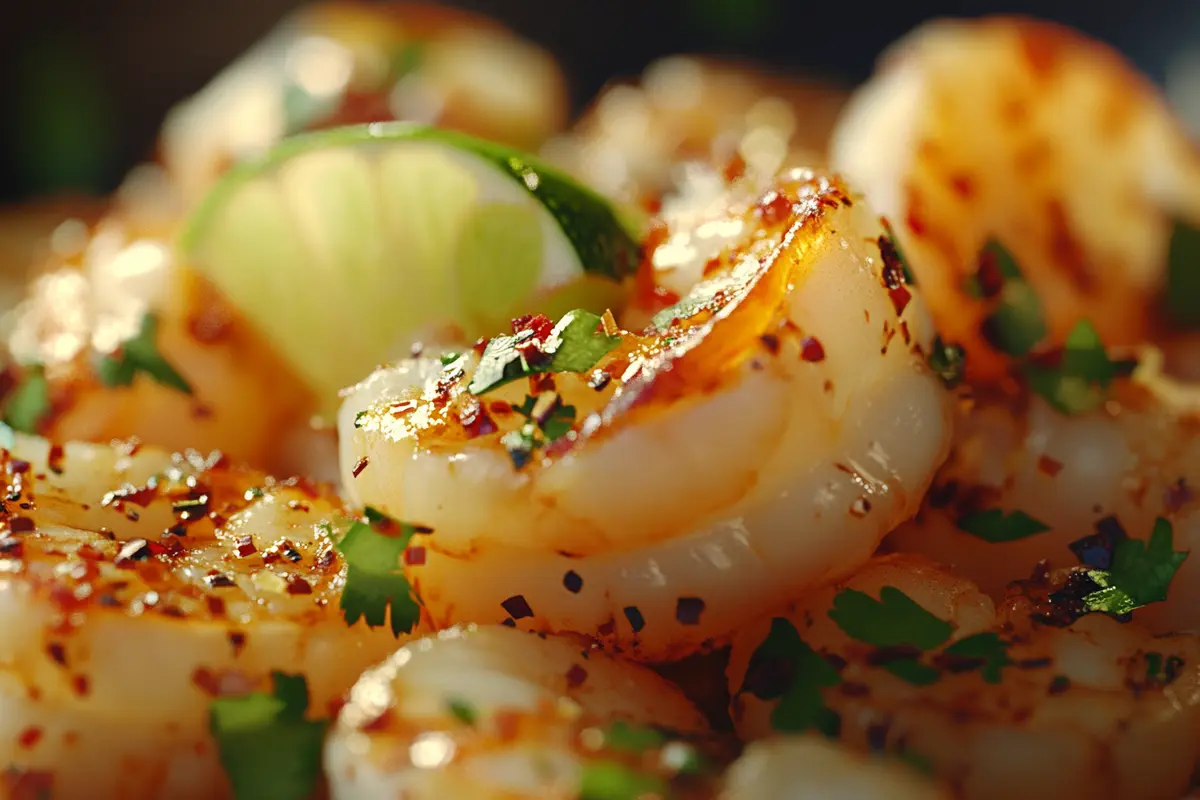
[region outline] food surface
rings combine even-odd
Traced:
[[[1183,800],[1200,790],[1200,512],[1200,156],[1160,93],[1107,47],[1057,26],[1017,17],[932,22],[900,41],[856,93],[749,64],[674,55],[605,90],[569,128],[560,71],[546,53],[490,20],[432,5],[328,3],[301,10],[166,120],[159,155],[101,203],[18,211],[0,277],[13,294],[0,329],[0,796],[17,800],[373,800],[377,798],[537,800]]]

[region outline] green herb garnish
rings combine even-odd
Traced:
[[[474,706],[466,701],[457,698],[453,698],[448,700],[446,704],[449,712],[458,720],[464,724],[471,726],[475,725],[478,719],[478,711]]]
[[[1164,654],[1155,652],[1149,652],[1142,654],[1146,664],[1146,683],[1161,686],[1169,685],[1179,677],[1181,668],[1186,664],[1183,658],[1177,655],[1164,656]]]
[[[1187,551],[1173,551],[1173,528],[1169,520],[1157,518],[1148,541],[1124,538],[1115,545],[1111,567],[1107,570],[1089,570],[1086,575],[1101,588],[1084,596],[1082,600],[1087,611],[1100,612],[1121,616],[1148,604],[1166,600],[1170,583],[1179,568],[1189,555]]]
[[[535,348],[540,359],[532,362],[519,349],[536,336],[534,330],[523,330],[511,336],[497,336],[489,341],[468,387],[472,394],[481,395],[521,378],[536,374],[569,372],[583,373],[595,366],[598,361],[614,349],[621,340],[619,336],[609,336],[601,330],[602,318],[594,313],[577,309],[564,315],[543,342],[537,342]]]
[[[661,746],[667,740],[663,733],[651,727],[633,725],[623,720],[614,723],[604,730],[604,745],[612,750],[636,753],[642,753],[652,748]]]
[[[1002,667],[1012,664],[1007,651],[1008,644],[994,632],[984,632],[962,638],[946,647],[942,651],[943,660],[949,659],[957,663],[955,667],[961,671],[965,668],[978,669],[985,682],[992,684],[999,683]]]
[[[792,623],[785,618],[777,617],[772,619],[770,632],[752,655],[747,677],[751,676],[756,665],[773,662],[789,664],[793,673],[786,685],[742,688],[763,700],[779,699],[769,718],[773,729],[780,732],[797,733],[809,730],[816,730],[830,737],[836,736],[840,729],[840,716],[825,704],[822,689],[836,686],[841,683],[841,676],[831,664],[803,640]]]
[[[384,625],[390,608],[391,629],[395,635],[410,632],[420,619],[420,604],[403,572],[402,563],[403,554],[416,530],[414,526],[397,522],[368,507],[366,511],[367,522],[355,521],[335,546],[346,561],[348,570],[340,604],[346,621],[351,626],[362,616],[369,627]]]
[[[273,693],[257,692],[238,697],[221,697],[212,701],[209,711],[210,729],[218,747],[220,761],[229,779],[236,800],[303,800],[312,796],[317,786],[320,773],[323,739],[327,721],[306,719],[309,697],[305,677],[276,672],[272,674]]]
[[[911,646],[923,650],[930,650],[946,642],[953,633],[953,627],[921,606],[896,587],[884,585],[879,592],[880,599],[876,600],[865,593],[854,589],[844,589],[835,596],[833,606],[827,614],[851,638],[879,647]]]
[[[527,464],[536,450],[560,438],[571,430],[575,423],[576,410],[574,406],[563,406],[556,395],[542,395],[549,398],[550,403],[546,410],[539,412],[539,402],[547,402],[528,395],[521,405],[512,407],[515,412],[525,417],[527,421],[518,428],[505,434],[500,440],[518,470]]]
[[[967,292],[979,298],[987,298],[992,290],[990,284],[998,279],[1001,283],[992,313],[984,320],[984,333],[989,342],[1000,351],[1015,357],[1027,355],[1048,333],[1041,302],[1031,285],[1023,277],[1011,253],[998,242],[994,240],[986,244],[981,253],[979,273],[967,282]]]
[[[102,356],[97,363],[97,374],[103,384],[110,387],[131,385],[136,374],[142,372],[159,384],[192,395],[192,387],[183,377],[159,352],[157,344],[157,317],[147,312],[143,317],[139,332],[133,337],[123,342],[117,352]]]
[[[948,389],[954,389],[960,384],[964,376],[966,355],[965,350],[961,345],[945,343],[939,335],[934,338],[931,351],[927,357],[927,361],[930,367],[943,381]]]
[[[40,423],[51,411],[48,382],[41,365],[25,366],[25,373],[21,382],[10,393],[5,404],[4,422],[14,430],[26,433],[37,434]]]
[[[965,514],[957,519],[956,524],[959,530],[991,543],[1000,543],[1020,540],[1051,530],[1051,527],[1019,510],[1006,514],[1001,508],[992,508]]]
[[[1167,314],[1175,324],[1185,328],[1200,328],[1200,230],[1178,220],[1174,224],[1169,246],[1164,303]]]
[[[910,285],[915,285],[916,282],[908,261],[900,247],[899,242],[889,221],[883,218],[882,223],[886,235],[880,238],[878,242],[882,257],[886,265],[894,264],[899,267],[905,282]]]
[[[1025,373],[1031,388],[1063,414],[1083,413],[1098,407],[1104,400],[1105,392],[1115,378],[1129,375],[1136,366],[1136,361],[1115,361],[1110,359],[1095,327],[1087,320],[1080,320],[1070,332],[1060,352],[1059,364],[1052,366],[1046,366],[1036,361],[1025,366]]]
[[[642,800],[649,797],[657,797],[664,798],[668,796],[668,786],[664,780],[644,773],[616,761],[599,760],[586,763],[582,771],[578,796],[582,800]]]

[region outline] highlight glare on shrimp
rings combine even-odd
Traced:
[[[1187,791],[1200,750],[1200,640],[1193,636],[1154,636],[1139,627],[1099,614],[1084,616],[1065,628],[1044,623],[1045,594],[1014,595],[1000,610],[971,582],[920,556],[879,557],[844,583],[823,590],[740,632],[734,640],[729,669],[733,718],[740,734],[752,739],[770,735],[772,728],[810,721],[858,750],[888,750],[922,760],[962,798],[1178,798]]]
[[[996,297],[967,290],[970,280],[986,270],[979,253],[994,239],[1014,254],[1028,281],[1045,306],[1050,340],[1059,344],[1081,317],[1091,319],[1109,345],[1138,345],[1151,339],[1163,316],[1160,305],[1174,220],[1200,226],[1200,155],[1158,91],[1110,48],[1052,23],[996,16],[981,21],[943,20],[927,24],[892,47],[881,60],[878,74],[852,97],[832,137],[831,160],[891,222],[943,336],[966,347],[968,378],[986,382],[1002,377],[1008,366],[985,327]]]
[[[602,796],[663,797],[671,782],[685,786],[698,779],[700,753],[678,737],[690,735],[704,738],[708,724],[677,688],[645,667],[618,661],[580,641],[535,635],[501,626],[471,626],[452,628],[407,644],[382,664],[367,671],[352,690],[326,746],[325,761],[333,800],[374,800],[381,797],[434,798],[573,798]],[[597,794],[599,788],[616,784],[626,792]]]
[[[54,799],[193,798],[208,800],[229,795],[209,726],[208,706],[215,697],[258,690],[276,669],[305,674],[315,708],[323,709],[351,685],[360,671],[396,648],[392,630],[347,625],[338,606],[347,571],[325,528],[345,512],[329,491],[302,481],[279,482],[194,453],[176,457],[135,445],[52,444],[44,439],[20,436],[0,454],[7,508],[0,544],[0,762],[7,767],[0,784],[21,796],[15,787],[43,787]]]
[[[421,558],[410,560],[409,576],[436,624],[513,621],[522,628],[583,633],[638,660],[666,660],[709,647],[751,613],[761,613],[808,587],[846,574],[867,560],[883,535],[912,514],[948,444],[949,393],[925,363],[934,337],[919,299],[905,283],[902,268],[880,250],[883,232],[865,204],[834,180],[797,169],[760,184],[749,174],[697,207],[680,202],[664,210],[664,235],[649,255],[658,288],[685,297],[641,336],[604,327],[609,352],[581,373],[539,374],[475,395],[469,387],[495,373],[495,357],[468,350],[450,364],[417,360],[382,369],[350,391],[339,415],[344,483],[353,500],[434,530],[418,540]],[[520,320],[518,339],[552,349],[559,346],[553,321]]]

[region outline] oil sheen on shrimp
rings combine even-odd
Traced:
[[[838,685],[819,690],[826,706],[840,717],[839,739],[857,749],[899,750],[925,760],[956,796],[972,800],[1020,798],[1049,800],[1139,798],[1169,800],[1184,795],[1200,752],[1200,644],[1194,636],[1155,637],[1139,627],[1102,615],[1088,615],[1063,628],[1038,622],[1044,597],[1016,596],[999,610],[973,583],[928,560],[913,556],[887,556],[878,558],[843,584],[826,588],[775,615],[790,622],[805,644],[824,656],[841,677]],[[885,650],[851,639],[827,613],[842,590],[851,588],[877,599],[885,587],[897,589],[932,615],[952,624],[951,641],[993,631],[1005,645],[998,676],[948,659],[934,679],[917,686],[886,669]],[[752,655],[777,623],[767,618],[740,631],[733,643],[729,671],[734,721],[740,734],[751,739],[770,735],[776,700],[760,700],[759,684],[772,680],[770,664],[762,661],[750,672]]]
[[[137,446],[53,445],[42,439],[18,436],[14,445],[0,451],[0,471],[6,484],[4,531],[0,541],[0,762],[8,767],[0,785],[46,787],[53,798],[99,800],[126,798],[223,798],[229,793],[209,731],[208,708],[212,697],[263,689],[273,669],[305,674],[315,708],[322,710],[353,683],[360,671],[396,648],[391,629],[346,625],[338,606],[346,571],[322,524],[342,513],[339,501],[327,492],[301,482],[278,483],[194,454],[174,457]]]
[[[644,666],[621,662],[572,639],[538,636],[505,626],[454,627],[407,644],[382,664],[366,672],[352,690],[326,745],[325,760],[333,800],[372,800],[389,796],[417,800],[515,798],[569,799],[584,796],[588,767],[603,762],[650,768],[668,782],[672,776],[672,746],[624,754],[606,744],[603,728],[615,724],[663,728],[685,735],[705,734],[707,722],[678,689]]]
[[[27,426],[59,441],[105,441],[137,435],[145,443],[170,449],[219,449],[237,460],[288,472],[309,463],[293,457],[287,446],[296,431],[305,431],[313,403],[309,393],[256,331],[225,303],[207,283],[176,259],[170,241],[175,225],[171,189],[133,177],[109,215],[92,227],[76,220],[62,224],[52,239],[56,250],[27,288],[25,297],[7,319],[5,351],[19,367],[8,401],[28,383],[45,380],[44,402]],[[158,383],[147,371],[137,370],[126,386],[97,369],[107,354],[119,358],[125,343],[144,334],[151,347],[183,381],[186,388]],[[153,319],[154,330],[146,335],[146,320]]]
[[[978,267],[978,254],[988,240],[997,239],[1010,251],[1047,309],[1049,334],[1058,344],[1082,316],[1091,319],[1110,345],[1136,345],[1148,340],[1162,314],[1157,303],[1164,281],[1173,220],[1200,224],[1200,155],[1156,88],[1113,50],[1070,30],[1035,20],[1001,17],[972,21],[940,21],[928,24],[891,47],[874,78],[852,98],[833,136],[831,160],[893,224],[942,334],[968,348],[968,376],[975,380],[995,379],[1006,370],[1003,359],[981,332],[988,304],[963,289]]]
[[[939,472],[918,516],[888,537],[889,548],[922,554],[947,564],[974,581],[995,600],[1003,597],[1007,583],[1028,577],[1041,560],[1051,569],[1075,566],[1080,559],[1070,545],[1103,530],[1120,530],[1132,538],[1146,540],[1159,516],[1172,524],[1175,551],[1191,551],[1200,547],[1200,500],[1194,491],[1200,486],[1200,391],[1162,376],[1156,351],[1144,350],[1140,367],[1130,379],[1115,382],[1109,401],[1094,411],[1066,416],[1036,396],[1020,401],[983,395],[962,407],[950,457]],[[1188,557],[1171,583],[1167,600],[1134,610],[1136,622],[1160,633],[1200,629],[1200,558]],[[970,515],[995,509],[1027,515],[1047,530],[1010,541],[990,541],[963,530],[959,523]]]
[[[835,180],[795,169],[757,185],[748,175],[717,194],[712,204],[668,209],[658,228],[668,231],[650,255],[661,290],[687,296],[642,335],[630,334],[588,374],[542,375],[475,398],[467,388],[480,358],[471,350],[444,369],[435,361],[405,362],[383,369],[349,391],[340,413],[343,480],[352,499],[435,530],[414,540],[423,549],[409,576],[437,624],[506,621],[545,632],[581,632],[641,660],[665,660],[703,649],[735,628],[747,613],[761,613],[811,585],[845,574],[867,560],[884,534],[912,514],[948,444],[949,395],[924,360],[933,332],[919,300],[903,280],[900,266],[881,257],[879,223],[863,203]],[[520,468],[501,438],[524,419],[512,410],[528,395],[574,408],[573,427]],[[548,333],[552,322],[524,321]]]

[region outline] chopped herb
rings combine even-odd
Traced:
[[[940,673],[938,669],[920,661],[917,656],[906,656],[888,660],[882,665],[884,669],[899,678],[915,686],[925,686],[937,682],[940,677]]]
[[[440,363],[444,366],[448,366],[461,358],[461,353],[449,352],[441,355],[440,358]]]
[[[1186,660],[1177,655],[1164,656],[1162,653],[1148,652],[1143,655],[1146,662],[1146,679],[1147,683],[1158,685],[1168,685],[1177,679]]]
[[[1000,285],[993,310],[984,322],[984,337],[997,349],[1011,356],[1023,356],[1030,352],[1048,333],[1041,303],[1031,285],[1024,279],[1011,253],[998,242],[993,240],[986,244],[980,255],[978,273],[968,281],[967,292],[978,298],[988,298],[992,296],[991,282],[999,281]]]
[[[906,749],[897,754],[897,758],[904,763],[926,776],[931,777],[935,775],[933,764],[930,759],[911,750]]]
[[[945,343],[939,335],[934,338],[931,351],[927,358],[929,366],[943,381],[948,389],[954,389],[960,384],[964,376],[966,355],[965,350],[961,345]]]
[[[102,356],[97,365],[97,374],[103,384],[110,387],[131,385],[136,374],[142,372],[161,385],[189,394],[193,391],[190,385],[159,352],[156,341],[157,335],[157,317],[147,312],[143,317],[139,332],[133,337],[123,342],[117,352]]]
[[[978,669],[986,683],[998,684],[1001,676],[1001,668],[1012,663],[1008,658],[1007,643],[994,632],[985,632],[965,637],[944,648],[942,652],[942,660],[951,662],[949,668],[953,671],[965,671],[971,669]]]
[[[312,796],[317,787],[320,772],[323,737],[327,723],[323,720],[309,720],[305,716],[309,701],[305,677],[275,672],[272,676],[274,686],[271,694],[257,692],[238,697],[221,697],[212,701],[209,711],[210,729],[218,747],[220,761],[229,779],[236,800],[302,800]]]
[[[1136,539],[1124,539],[1116,543],[1111,569],[1107,570],[1090,570],[1086,575],[1101,588],[1082,597],[1085,610],[1121,616],[1147,604],[1166,600],[1170,583],[1178,569],[1188,556],[1188,551],[1173,551],[1173,528],[1169,521],[1160,517],[1156,521],[1148,541],[1144,542]]]
[[[956,526],[962,531],[990,543],[1000,543],[1021,540],[1050,530],[1051,527],[1019,510],[1007,514],[1000,508],[993,508],[965,514],[957,519]]]
[[[40,423],[50,411],[49,387],[42,365],[27,366],[24,378],[10,394],[5,405],[4,422],[14,430],[26,433],[36,434]]]
[[[900,247],[898,240],[889,220],[883,219],[882,222],[886,235],[878,241],[884,262],[894,259],[900,267],[906,283],[910,285],[917,285],[908,261]]]
[[[425,43],[417,40],[411,40],[400,45],[394,49],[389,60],[389,77],[392,82],[399,80],[419,68],[425,59]]]
[[[836,595],[828,615],[849,637],[879,647],[911,646],[923,650],[930,650],[946,642],[953,632],[952,626],[921,606],[896,587],[885,586],[880,589],[880,599],[876,600],[863,592],[853,589],[844,589]]]
[[[453,698],[447,701],[447,708],[452,715],[461,722],[472,727],[477,722],[478,714],[477,709],[471,704],[463,700],[457,698]]]
[[[668,797],[668,787],[663,780],[636,770],[617,761],[599,760],[585,764],[582,771],[578,796],[582,800],[643,800],[650,797]]]
[[[532,329],[522,330],[511,336],[497,336],[489,341],[468,387],[472,394],[481,395],[520,378],[536,374],[565,372],[584,373],[615,348],[621,340],[619,336],[608,336],[601,328],[602,317],[585,310],[574,310],[565,314],[542,341],[537,341],[537,335]],[[530,344],[543,359],[531,362],[526,353]]]
[[[798,733],[809,730],[817,730],[833,738],[840,730],[840,717],[825,704],[822,689],[836,686],[841,683],[841,675],[827,660],[803,641],[793,624],[785,618],[777,617],[772,620],[770,632],[752,655],[747,675],[747,683],[756,682],[755,676],[758,671],[769,671],[781,664],[790,667],[791,675],[779,685],[743,685],[742,692],[748,691],[763,700],[780,699],[770,716],[772,728],[780,732]]]
[[[527,396],[521,405],[512,407],[514,411],[527,419],[520,427],[505,434],[500,440],[518,470],[531,460],[533,452],[567,434],[575,424],[576,410],[574,406],[563,406],[557,395],[546,394],[538,398]],[[545,407],[539,410],[539,403]]]
[[[632,725],[625,721],[617,721],[604,730],[604,740],[605,746],[613,750],[635,753],[642,753],[650,749],[661,746],[665,741],[666,737],[658,730],[650,727]]]
[[[360,429],[362,426],[366,417],[367,417],[369,412],[365,410],[356,413],[354,419],[354,423],[353,425],[355,429]]]
[[[1185,328],[1200,328],[1200,229],[1177,220],[1174,225],[1170,239],[1164,302],[1167,314],[1175,324]]]
[[[1088,320],[1080,320],[1070,332],[1059,354],[1058,365],[1046,366],[1037,361],[1025,365],[1025,373],[1031,388],[1063,414],[1082,413],[1096,408],[1103,402],[1105,391],[1116,377],[1129,375],[1136,366],[1136,361],[1110,359],[1096,329]]]
[[[366,511],[367,522],[355,521],[335,546],[345,559],[348,569],[340,605],[347,623],[351,625],[364,616],[369,627],[384,625],[390,607],[391,627],[395,635],[412,630],[420,619],[420,604],[403,572],[401,560],[415,530],[413,526],[396,522],[369,507]]]

